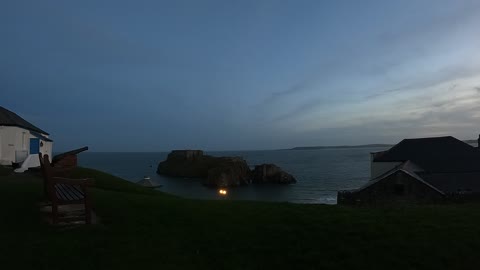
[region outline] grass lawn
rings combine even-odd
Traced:
[[[95,177],[97,188],[93,190],[95,210],[103,224],[65,229],[48,225],[42,221],[37,204],[42,198],[42,182],[40,178],[26,175],[0,176],[0,269],[237,269],[478,269],[478,252],[480,248],[480,205],[473,204],[463,205],[368,209],[321,205],[305,205],[281,203],[188,200],[143,188],[104,173],[87,169],[78,169],[75,175]]]

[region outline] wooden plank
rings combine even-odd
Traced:
[[[66,189],[63,184],[56,184],[55,187],[58,188],[59,192],[63,194],[62,195],[67,199],[65,200],[74,200],[74,199],[66,190]]]
[[[78,221],[85,220],[85,215],[79,215],[81,216],[69,217],[58,217],[59,221],[66,221],[64,222],[71,221]]]
[[[69,194],[73,201],[74,200],[79,200],[83,198],[82,196],[79,197],[74,190],[72,185],[64,184],[63,183],[63,187],[65,191]]]
[[[65,191],[61,185],[56,185],[56,188],[61,195],[61,198],[64,200],[68,200],[66,201],[72,200],[72,199],[66,191],[65,193]]]
[[[72,200],[74,199],[67,190],[64,184],[59,184],[58,186],[61,190],[64,196],[68,198],[68,200]]]
[[[84,196],[84,192],[82,188],[79,186],[72,186],[75,190],[81,194],[83,195],[81,196]]]
[[[61,194],[59,198],[63,200],[70,201],[80,201],[84,199],[85,197],[84,193],[81,190],[81,189],[71,185],[65,184],[58,184],[57,183],[56,188],[60,194]]]
[[[78,191],[78,189],[75,189],[75,193],[79,199],[83,199],[85,198],[85,194],[81,191]]]
[[[75,200],[77,199],[74,195],[70,190],[70,185],[64,184],[62,184],[62,186],[63,190],[67,193],[65,194],[68,194],[69,198],[71,198],[71,200]]]
[[[60,192],[58,191],[60,190],[55,189],[56,194],[57,198],[58,198],[62,200],[67,200],[66,196],[65,198],[64,195]]]
[[[65,186],[68,190],[74,199],[79,200],[84,198],[84,197],[83,193],[78,191],[75,186],[71,185],[65,185]]]

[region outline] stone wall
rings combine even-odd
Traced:
[[[438,192],[438,191],[407,173],[401,170],[398,171],[367,187],[356,191],[340,191],[337,196],[337,204],[365,205],[403,204],[432,203],[444,201],[445,196]]]

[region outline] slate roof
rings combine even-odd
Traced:
[[[371,186],[379,182],[380,182],[389,177],[396,174],[405,174],[420,182],[441,194],[444,195],[443,190],[434,185],[420,176],[418,170],[422,171],[418,166],[410,161],[407,161],[397,166],[391,170],[380,176],[368,182],[364,186],[352,191],[357,192],[367,189]]]
[[[446,137],[439,137],[415,139],[406,139],[385,152],[376,154],[373,162],[401,162],[409,160],[418,165],[428,172],[465,172],[480,171],[480,150],[451,136]]]
[[[52,139],[48,138],[37,132],[33,131],[30,130],[30,134],[31,134],[36,137],[43,140],[44,141],[49,142],[53,142]]]
[[[480,193],[480,172],[461,172],[459,173],[418,173],[420,177],[433,186],[446,193],[469,192],[476,193]]]
[[[28,130],[44,134],[49,135],[48,133],[35,126],[19,116],[13,112],[8,110],[5,108],[0,106],[0,126],[15,126],[27,129]]]

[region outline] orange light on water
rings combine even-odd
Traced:
[[[227,195],[227,190],[223,189],[220,189],[219,192],[220,195]]]

